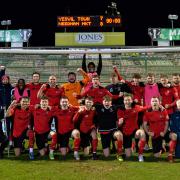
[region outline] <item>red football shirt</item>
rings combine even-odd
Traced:
[[[141,104],[141,100],[144,99],[144,87],[139,85],[134,85],[134,83],[133,82],[125,81],[131,89],[132,90],[133,98],[133,99],[137,99],[139,104]]]
[[[168,114],[166,110],[162,111],[160,110],[158,111],[150,111],[145,112],[144,116],[143,121],[147,122],[149,125],[149,130],[155,134],[153,138],[159,137],[160,136],[160,132],[164,132],[165,125],[168,120],[169,122],[169,119]]]
[[[13,114],[14,118],[13,125],[13,137],[18,137],[27,129],[30,124],[31,118],[32,117],[31,114],[31,110],[29,108],[25,110],[24,110],[19,107],[17,108],[15,108]]]
[[[169,104],[170,106],[170,108],[166,109],[168,113],[169,114],[173,113],[173,106],[177,105],[176,104],[176,100],[178,99],[178,94],[175,88],[173,87],[163,87],[159,90],[161,97],[162,95],[162,105],[165,106],[165,104]]]
[[[94,122],[94,118],[96,113],[95,110],[85,110],[82,112],[77,112],[74,117],[73,120],[76,124],[76,122],[80,122],[80,131],[84,133],[88,133],[94,126],[95,128]]]
[[[175,83],[173,86],[176,90],[178,92],[178,96],[180,99],[180,83],[179,85],[175,85]]]
[[[30,105],[33,105],[41,103],[40,102],[40,100],[37,96],[37,94],[42,85],[41,83],[36,84],[32,83],[28,83],[30,84],[27,84],[27,87],[30,91]]]
[[[50,131],[51,125],[50,127],[50,122],[52,115],[52,111],[48,110],[44,110],[40,108],[36,109],[33,110],[34,125],[34,129],[36,133],[41,134],[45,133]]]
[[[64,97],[64,90],[65,89],[56,87],[54,88],[50,87],[45,89],[44,88],[43,93],[48,97],[49,101],[49,105],[52,106],[58,106],[60,102],[60,99],[63,95]]]
[[[117,115],[118,113],[118,119],[123,118],[122,132],[127,136],[131,135],[134,131],[138,129],[138,114],[139,112],[147,110],[147,107],[143,107],[138,105],[134,105],[136,106],[130,109],[123,109],[125,110],[118,109]]]
[[[54,116],[55,116],[57,120],[56,121],[56,125],[58,129],[57,130],[59,134],[64,134],[69,132],[73,130],[74,128],[73,118],[75,114],[78,109],[79,108],[74,107],[70,107],[66,110],[63,110],[59,108],[54,112]]]
[[[87,91],[82,94],[83,98],[85,96],[91,96],[93,99],[94,104],[98,103],[102,104],[103,100],[103,98],[106,94],[107,95],[113,98],[114,99],[116,99],[120,97],[117,95],[112,95],[108,90],[103,87],[100,86],[99,88],[91,88]]]

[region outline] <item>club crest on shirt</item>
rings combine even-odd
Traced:
[[[161,113],[160,116],[161,120],[163,117],[163,115]]]
[[[170,91],[168,89],[165,93],[165,95],[169,95]]]

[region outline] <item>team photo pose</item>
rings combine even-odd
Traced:
[[[52,160],[54,160],[54,151],[56,147],[57,141],[57,136],[56,132],[52,131],[51,130],[51,125],[53,116],[53,112],[49,106],[49,102],[47,97],[43,96],[42,95],[40,102],[40,106],[37,107],[35,106],[32,111],[33,119],[31,126],[34,126],[35,137],[36,139],[36,144],[39,151],[39,153],[41,157],[45,155],[49,150],[49,158]],[[51,143],[49,149],[48,146],[48,140],[50,140],[51,138]]]
[[[174,73],[172,76],[172,84],[175,89],[176,87],[176,91],[178,92],[179,99],[180,97],[180,75],[178,73]]]
[[[151,108],[146,112],[145,113],[143,121],[145,121],[143,123],[144,129],[149,136],[151,136],[152,140],[152,144],[154,156],[155,157],[157,158],[160,157],[162,150],[162,141],[164,140],[167,142],[169,142],[169,153],[168,158],[169,162],[173,162],[173,154],[176,146],[177,140],[177,136],[175,132],[172,132],[168,130],[169,126],[169,117],[167,111],[160,108],[160,102],[158,97],[153,97],[151,100]]]
[[[117,157],[118,161],[123,161],[122,154],[123,139],[123,135],[120,130],[118,130],[117,122],[118,120],[117,113],[117,109],[116,107],[112,105],[112,100],[110,96],[107,95],[103,97],[103,101],[101,106],[101,104],[98,104],[94,107],[96,107],[97,116],[96,121],[97,127],[101,137],[101,142],[103,150],[103,153],[105,157],[109,157],[110,153],[110,144],[112,140],[115,141],[116,141],[117,149]]]
[[[83,88],[90,80],[90,79],[87,73],[80,68],[78,68],[77,71],[79,73],[83,76],[83,79],[79,81],[77,81],[76,73],[74,72],[69,72],[68,75],[68,82],[61,85],[63,86],[60,87],[63,87],[65,95],[66,96],[68,97],[69,101],[70,104],[74,106],[78,106],[79,104],[77,97],[77,96],[81,94]]]
[[[118,124],[123,134],[123,140],[124,144],[123,145],[125,150],[125,154],[128,159],[132,154],[131,145],[132,147],[132,139],[135,138],[135,139],[138,144],[138,150],[139,148],[138,155],[139,163],[144,161],[143,155],[143,151],[146,143],[146,138],[144,130],[138,128],[138,113],[146,110],[147,108],[148,107],[144,107],[134,104],[133,101],[132,95],[128,94],[124,96],[124,107],[119,108],[118,111]]]
[[[83,91],[85,92],[91,88],[92,86],[92,78],[94,75],[98,75],[100,78],[102,67],[102,57],[100,53],[99,56],[99,60],[97,68],[97,69],[96,71],[96,67],[94,62],[89,62],[87,66],[86,63],[86,54],[84,54],[83,57],[82,65],[82,69],[87,73],[90,79],[88,83],[84,88]]]
[[[166,109],[168,113],[169,114],[173,113],[174,109],[174,108],[176,105],[176,101],[178,98],[178,93],[175,87],[174,88],[170,82],[169,83],[168,76],[164,74],[162,76],[161,74],[160,81],[162,83],[157,84],[159,85],[159,90],[161,97],[161,103]]]
[[[175,112],[170,115],[170,120],[169,124],[170,128],[170,131],[176,134],[177,136],[177,142],[176,147],[175,156],[179,158],[180,156],[180,100],[179,98],[176,102],[176,104],[177,108],[176,108]]]
[[[23,78],[19,79],[18,80],[18,81],[14,89],[12,89],[11,93],[13,100],[17,100],[15,101],[20,102],[21,98],[25,96],[30,97],[30,91],[28,87],[26,86],[25,79],[21,79]]]
[[[79,96],[80,98],[88,96],[92,97],[93,99],[94,104],[98,104],[98,103],[102,104],[103,100],[103,98],[106,94],[107,95],[114,99],[118,99],[119,97],[123,96],[123,93],[122,95],[120,91],[118,95],[114,95],[112,94],[105,88],[100,85],[100,79],[98,75],[94,75],[92,78],[92,83],[93,85],[88,91],[84,92]]]
[[[60,99],[63,95],[64,97],[64,89],[58,86],[57,83],[57,78],[53,75],[52,74],[49,78],[49,83],[43,84],[40,89],[37,95],[38,98],[40,98],[45,95],[47,97],[48,97],[50,107],[51,106],[58,106],[59,104]]]
[[[95,118],[96,112],[94,107],[93,106],[93,99],[90,97],[86,97],[85,100],[85,106],[80,107],[78,111],[75,115],[73,119],[76,128],[80,131],[81,143],[81,147],[83,148],[85,156],[89,154],[89,150],[90,142],[92,145],[92,153],[93,151],[92,159],[95,160],[97,159],[97,152],[96,154],[98,144],[97,131],[96,127],[95,126]]]
[[[80,132],[76,129],[74,129],[74,127],[73,118],[78,109],[78,107],[74,107],[69,104],[69,99],[65,96],[60,98],[60,106],[56,109],[54,114],[55,118],[55,124],[57,135],[58,144],[60,145],[60,151],[63,157],[64,160],[68,151],[69,145],[69,139],[72,137],[74,140],[74,157],[76,160],[80,160],[79,153],[78,153],[80,145]]]
[[[31,125],[32,115],[30,106],[30,101],[29,97],[22,97],[20,101],[20,103],[19,105],[15,99],[8,108],[6,116],[8,117],[13,116],[12,137],[13,135],[14,148],[15,156],[17,157],[21,155],[23,141],[26,139],[30,140],[29,141],[29,157],[32,161],[34,158],[34,154],[33,150],[34,142],[34,133],[32,129],[31,130]]]
[[[37,96],[38,93],[40,88],[41,88],[42,84],[41,82],[40,84],[40,74],[38,72],[34,72],[32,75],[32,81],[26,84],[26,87],[29,89],[30,93],[30,105],[32,105],[39,104],[40,102],[40,100]]]
[[[145,86],[143,82],[141,80],[141,75],[137,73],[133,74],[132,79],[132,81],[128,81],[123,79],[120,74],[116,66],[113,67],[115,73],[116,73],[117,76],[119,81],[124,82],[125,85],[126,83],[128,87],[129,85],[129,87],[131,91],[132,92],[129,92],[125,91],[128,93],[132,93],[133,95],[133,101],[138,104],[143,106],[144,102],[143,104],[144,98],[144,86]]]
[[[120,95],[121,93],[121,96],[119,98],[111,100],[113,101],[111,102],[115,105],[123,105],[123,97],[124,93],[132,93],[132,91],[128,85],[129,84],[120,81],[118,77],[118,74],[115,72],[114,71],[111,75],[110,79],[112,83],[112,84],[109,85],[105,87],[111,94],[116,95]],[[115,66],[114,68],[116,69]]]

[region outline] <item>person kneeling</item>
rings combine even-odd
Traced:
[[[90,141],[92,145],[93,156],[93,160],[95,160],[97,159],[97,155],[96,153],[98,144],[97,133],[97,132],[94,121],[96,112],[94,107],[93,106],[93,99],[90,97],[86,97],[85,100],[85,106],[80,106],[79,110],[78,111],[75,115],[73,119],[75,126],[79,126],[76,128],[78,128],[80,132],[81,142],[81,146],[84,150],[84,154],[87,155],[89,154],[89,151]]]
[[[52,160],[54,160],[54,152],[57,142],[57,136],[56,132],[51,131],[51,125],[53,117],[53,111],[49,105],[49,101],[47,97],[43,96],[42,95],[40,102],[40,106],[36,107],[34,107],[33,112],[34,128],[36,140],[36,143],[39,150],[40,156],[44,156],[48,151],[48,140],[51,139],[51,143],[50,147],[49,158]]]
[[[121,131],[118,130],[117,123],[117,109],[116,107],[112,105],[112,100],[110,96],[107,95],[103,97],[103,104],[96,104],[97,120],[97,125],[99,133],[100,133],[104,156],[107,157],[110,155],[110,146],[111,140],[116,140],[117,144],[117,157],[118,161],[123,161],[122,154],[123,135],[122,135]]]
[[[8,108],[6,116],[8,117],[13,116],[13,130],[12,128],[13,134],[14,148],[15,156],[18,157],[20,156],[22,148],[22,144],[25,139],[28,138],[29,140],[29,157],[32,161],[34,158],[33,148],[34,144],[34,133],[30,126],[31,122],[32,115],[31,112],[29,105],[30,105],[30,101],[29,97],[22,97],[20,101],[20,105],[18,105],[16,100],[14,100]]]
[[[173,155],[176,145],[177,139],[177,135],[173,132],[168,131],[169,123],[169,117],[167,111],[164,109],[163,111],[160,107],[160,102],[158,98],[159,97],[155,97],[151,98],[151,106],[152,108],[146,112],[145,113],[143,121],[145,121],[143,123],[144,129],[149,136],[151,136],[152,140],[153,151],[155,158],[160,157],[162,150],[162,140],[169,141],[169,153],[168,158],[169,162],[173,162]],[[149,124],[149,128],[148,126]]]
[[[133,99],[131,94],[127,94],[125,95],[124,96],[124,108],[123,106],[118,109],[118,122],[119,126],[122,130],[124,143],[123,145],[125,150],[126,157],[129,158],[132,154],[132,149],[131,151],[132,144],[132,140],[135,136],[135,141],[137,142],[138,140],[139,157],[138,155],[139,162],[143,162],[144,161],[143,154],[144,147],[146,142],[146,138],[144,130],[138,128],[138,113],[141,112],[145,111],[147,108],[148,107],[143,107],[139,105],[137,105],[133,103]]]

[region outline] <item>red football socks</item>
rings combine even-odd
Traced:
[[[78,151],[80,146],[80,138],[75,138],[74,141],[74,151]]]
[[[120,156],[122,153],[122,149],[123,141],[122,140],[118,140],[116,141],[117,147],[117,152]]]
[[[55,133],[51,135],[52,140],[51,143],[50,148],[51,150],[55,150],[55,149],[57,142],[57,134]]]
[[[176,145],[177,141],[175,140],[171,140],[169,143],[169,154],[172,154],[174,152]]]
[[[28,130],[28,134],[29,142],[29,148],[33,148],[34,146],[34,134],[33,130]]]
[[[139,140],[139,155],[142,155],[143,153],[146,142],[145,140]]]

